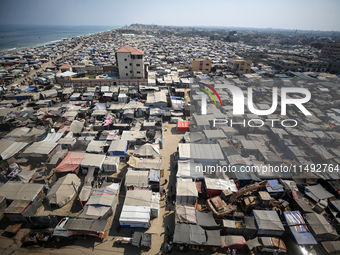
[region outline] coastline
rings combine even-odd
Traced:
[[[76,35],[63,37],[59,39],[51,40],[39,43],[34,43],[32,44],[28,43],[24,46],[18,47],[12,47],[7,49],[4,47],[1,49],[0,47],[0,54],[2,55],[9,54],[13,53],[17,51],[28,50],[44,46],[51,44],[60,42],[66,40],[70,40],[82,37],[86,37],[110,31],[121,28],[123,26],[113,26],[110,30],[109,26],[103,26],[104,30],[93,32],[87,33],[89,32],[80,33],[82,34]],[[76,32],[76,28],[83,28],[87,27],[91,28],[95,28],[97,26],[64,26],[70,28],[74,28]],[[46,26],[46,28],[50,28],[54,26]],[[9,25],[9,27],[11,26],[15,27],[17,25]],[[35,26],[27,26],[30,27],[37,27]],[[104,27],[108,27],[105,30]],[[43,26],[40,27],[43,28]]]

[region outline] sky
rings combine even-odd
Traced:
[[[153,0],[129,0],[125,1],[107,0],[59,0],[55,1],[49,0],[2,0],[0,11],[0,25],[10,24],[41,25],[91,25],[100,26],[105,25],[120,26],[129,25],[133,23],[180,26],[215,26],[238,27],[267,28],[333,31],[340,31],[340,0],[250,0],[234,1],[224,0],[211,1],[175,0],[171,1]]]

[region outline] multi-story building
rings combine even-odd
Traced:
[[[321,53],[321,57],[325,59],[329,62],[328,71],[331,73],[335,73],[339,74],[340,72],[340,42],[337,42],[333,43],[329,43],[325,45],[322,49]]]
[[[192,71],[206,71],[210,72],[211,70],[212,60],[208,58],[193,58],[192,61]]]
[[[334,43],[329,43],[325,45],[322,49],[321,53],[321,57],[334,60],[340,60],[340,42],[336,42]]]
[[[279,58],[275,60],[275,64],[276,68],[277,68],[281,71],[299,71],[300,67],[301,69],[301,64],[295,61],[291,60],[283,59],[279,59]]]
[[[132,79],[145,78],[144,59],[144,51],[141,50],[134,47],[126,46],[124,46],[116,51],[115,53],[120,79]]]
[[[301,68],[303,72],[326,72],[329,64],[327,61],[315,60],[305,60],[301,61]]]
[[[247,60],[243,58],[229,58],[227,62],[227,66],[230,71],[235,73],[237,74],[241,74],[250,73],[252,65],[252,61],[251,60]]]

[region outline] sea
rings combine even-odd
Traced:
[[[51,43],[59,41],[68,38],[79,36],[84,36],[111,30],[121,26],[60,26],[26,25],[0,25],[0,52],[14,51],[17,50]]]

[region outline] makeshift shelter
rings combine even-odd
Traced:
[[[31,158],[31,161],[36,163],[45,162],[53,156],[60,148],[60,147],[57,143],[51,142],[47,142],[41,141],[43,142],[36,142],[31,145],[26,149],[24,151],[20,156],[22,158]]]
[[[178,164],[176,177],[179,178],[184,178],[199,179],[203,179],[203,171],[201,171],[203,168],[202,164],[196,163],[192,161],[188,160],[178,160]]]
[[[315,213],[306,213],[305,218],[306,222],[311,232],[317,241],[326,241],[335,240],[339,237],[336,231],[332,225],[323,217],[325,216]]]
[[[15,200],[20,200],[24,201],[33,202],[42,198],[44,194],[43,190],[44,186],[43,184],[32,183],[28,183],[16,182],[8,181],[0,187],[0,194],[8,200],[10,201]]]
[[[107,235],[108,227],[108,221],[104,220],[90,219],[77,219],[65,218],[66,221],[62,227],[58,225],[55,229],[53,235],[59,237],[67,237],[77,235],[83,236],[84,235],[93,236],[102,238],[106,236]]]
[[[118,203],[118,194],[120,186],[118,183],[114,183],[106,187],[98,189],[94,189],[85,206],[83,211],[77,216],[80,218],[103,219],[106,219],[112,215]]]
[[[98,169],[102,169],[102,165],[106,157],[105,155],[101,154],[94,154],[86,153],[84,156],[83,160],[81,161],[81,165],[82,169],[87,169],[92,166]]]
[[[194,205],[196,202],[198,195],[198,193],[196,185],[191,179],[186,179],[178,178],[177,181],[176,199],[176,203],[182,205]]]
[[[126,140],[121,140],[121,139],[119,140],[113,140],[111,143],[107,153],[112,156],[117,156],[124,157],[126,154],[128,143]]]
[[[217,196],[220,195],[223,190],[230,190],[233,192],[237,192],[238,190],[234,181],[232,180],[212,178],[209,178],[205,177],[204,179],[205,187],[207,194],[211,197]]]
[[[288,211],[283,213],[283,215],[288,225],[290,230],[296,241],[299,245],[312,245],[317,244],[317,243],[313,236],[309,231],[306,225],[302,216],[299,211]]]
[[[256,222],[258,229],[258,235],[267,235],[280,236],[285,232],[284,227],[276,211],[255,210],[253,210],[253,212]]]
[[[66,156],[56,168],[56,172],[73,172],[77,174],[78,174],[80,165],[86,153],[78,152],[68,152],[68,154]]]
[[[327,254],[332,255],[336,255],[340,254],[340,241],[324,241],[326,242],[321,242],[322,247],[326,253]]]
[[[152,193],[150,190],[128,190],[125,199],[121,214],[119,220],[121,227],[144,228],[149,228],[150,222],[151,213]]]
[[[106,156],[106,157],[102,165],[104,172],[109,173],[113,173],[118,172],[119,168],[120,161],[120,157],[116,156]]]
[[[133,152],[133,155],[137,157],[161,157],[159,150],[159,146],[158,145],[154,145],[147,143],[141,146]]]
[[[125,177],[125,185],[127,188],[131,186],[137,187],[140,188],[145,188],[149,186],[148,181],[149,172],[147,171],[128,170]]]
[[[173,242],[177,244],[198,245],[202,245],[207,242],[206,234],[205,233],[204,229],[199,226],[195,225],[185,224],[176,224],[175,227]]]
[[[216,229],[220,227],[217,225],[212,212],[205,213],[205,212],[196,211],[197,225],[198,225],[205,229]]]
[[[70,131],[74,133],[72,134],[80,134],[82,132],[85,122],[82,122],[77,120],[73,120],[73,121],[70,126]]]
[[[80,179],[74,174],[67,174],[67,175],[61,178],[54,184],[49,192],[46,197],[46,199],[48,202],[50,206],[55,206],[62,207],[66,204],[71,201],[76,194],[81,183]]]
[[[20,152],[28,146],[28,143],[22,142],[16,142],[3,139],[2,139],[0,144],[0,148],[3,150],[0,154],[3,160],[9,159],[14,156]]]
[[[194,206],[186,205],[176,205],[175,216],[175,224],[179,223],[180,224],[197,224],[196,212],[196,208]]]
[[[256,224],[255,222],[255,218],[250,216],[245,216],[244,219],[244,223],[243,236],[249,236],[250,238],[254,238],[256,236],[257,232]]]
[[[321,200],[327,199],[333,197],[334,195],[329,192],[325,189],[319,184],[312,186],[307,186],[305,190],[305,194],[316,202],[318,202]]]
[[[139,158],[132,156],[131,155],[128,162],[127,162],[129,166],[130,166],[137,169],[159,169],[159,170],[163,169],[163,162],[162,158]]]
[[[233,249],[244,249],[245,247],[245,240],[243,236],[233,235],[229,235],[227,236],[221,236],[221,248],[226,249],[228,248]]]
[[[203,244],[206,246],[210,246],[221,247],[221,238],[220,231],[218,230],[208,230],[204,231],[206,232],[207,241]]]
[[[103,153],[104,151],[104,142],[102,141],[95,140],[91,140],[87,147],[86,152],[91,153]]]

